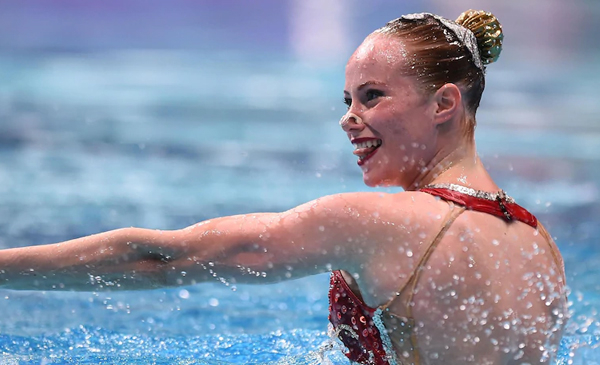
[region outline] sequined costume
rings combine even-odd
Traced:
[[[494,215],[508,221],[520,221],[538,229],[537,219],[530,213],[518,205],[502,191],[498,193],[487,193],[452,184],[429,185],[420,190],[449,202],[456,204],[450,211],[442,228],[429,245],[409,279],[396,296],[380,307],[373,308],[366,305],[359,294],[354,293],[342,275],[341,271],[332,271],[329,294],[329,318],[335,334],[343,343],[347,349],[346,355],[351,361],[363,364],[384,365],[407,364],[420,364],[416,336],[412,330],[414,326],[411,303],[422,269],[438,244],[457,217],[466,210],[473,210]],[[395,315],[387,308],[399,297],[405,298],[407,317]],[[392,344],[407,343],[412,350],[399,359]],[[550,241],[548,233],[540,226],[540,233]],[[556,262],[560,263],[559,254],[552,250]],[[386,325],[393,328],[386,329]]]

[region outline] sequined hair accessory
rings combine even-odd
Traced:
[[[432,18],[439,22],[445,29],[452,32],[458,39],[461,43],[465,45],[471,54],[475,66],[483,72],[485,70],[481,58],[477,44],[477,40],[474,33],[471,30],[452,21],[431,13],[416,13],[404,15],[399,20],[406,20],[410,21],[415,20],[423,20],[427,18]]]
[[[427,18],[433,18],[443,26],[445,30],[452,32],[461,43],[464,44],[471,54],[474,65],[483,72],[485,71],[485,65],[496,61],[500,54],[502,47],[503,34],[501,25],[495,16],[488,12],[472,10],[469,10],[462,13],[455,22],[431,13],[422,13],[410,14],[402,16],[399,20],[423,20]]]

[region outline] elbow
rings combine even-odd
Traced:
[[[128,244],[139,242],[143,237],[143,229],[138,228],[134,227],[125,227],[127,228],[122,228],[112,231],[117,242]]]
[[[122,254],[125,259],[136,261],[145,261],[164,262],[169,260],[169,255],[164,252],[165,248],[162,242],[158,241],[154,231],[132,227],[119,229],[114,231],[114,236],[109,241],[114,251]]]

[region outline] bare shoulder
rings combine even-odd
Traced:
[[[439,230],[449,209],[449,204],[428,194],[421,192],[379,193],[365,193],[361,192],[328,196],[320,199],[318,203],[324,211],[331,211],[341,215],[331,220],[334,224],[330,231],[335,231],[335,237],[341,238],[345,247],[351,247],[351,260],[342,268],[355,277],[356,284],[360,289],[364,299],[371,305],[379,305],[388,301],[391,294],[395,292],[410,276],[427,247]],[[326,226],[322,226],[326,233],[331,229]]]
[[[374,247],[389,244],[389,237],[395,237],[394,241],[401,240],[411,240],[412,235],[429,231],[436,227],[448,208],[448,204],[428,194],[420,192],[405,192],[393,193],[371,192],[358,192],[332,195],[323,197],[292,209],[282,214],[288,219],[289,223],[301,221],[303,226],[308,222],[312,221],[313,226],[318,227],[323,237],[327,237],[327,233],[339,238],[344,238],[344,243],[352,242],[353,245]]]
[[[366,213],[370,212],[375,213],[401,213],[415,215],[427,215],[439,209],[440,203],[438,199],[428,194],[420,192],[402,192],[394,193],[372,192],[356,192],[352,193],[345,193],[325,196],[297,207],[287,212],[297,212],[309,210],[336,213]]]

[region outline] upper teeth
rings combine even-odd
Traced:
[[[376,147],[380,145],[381,144],[381,140],[369,140],[364,142],[358,143],[354,143],[353,145],[355,149],[361,149],[365,148]]]

